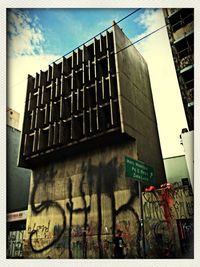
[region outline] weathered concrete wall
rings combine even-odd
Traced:
[[[139,241],[140,233],[138,197],[138,189],[137,182],[127,178],[124,175],[124,156],[127,155],[136,158],[136,149],[134,141],[116,146],[111,146],[95,151],[91,151],[83,155],[56,163],[52,163],[45,167],[33,171],[27,223],[27,229],[25,237],[25,249],[24,256],[32,258],[45,258],[49,256],[52,258],[111,258],[113,255],[112,240],[115,234],[115,229],[119,228],[124,230],[124,238],[127,245],[128,257],[135,258],[141,257],[140,245]]]
[[[140,214],[137,182],[124,176],[124,156],[128,155],[137,159],[135,142],[128,142],[117,146],[112,146],[94,151],[89,152],[70,159],[52,163],[33,172],[30,195],[28,215],[24,247],[24,258],[47,258],[48,256],[52,258],[113,258],[113,245],[112,241],[117,228],[123,230],[123,238],[126,244],[125,252],[127,258],[142,258],[141,233],[139,214]],[[158,241],[159,231],[164,231],[164,240],[171,240],[172,236],[177,238],[173,242],[173,246],[180,253],[180,248],[177,230],[175,231],[176,218],[187,218],[192,216],[192,197],[188,195],[186,201],[184,197],[187,192],[177,189],[178,191],[169,191],[170,195],[170,212],[173,223],[174,235],[168,230],[167,212],[165,206],[166,200],[161,198],[161,190],[154,193],[144,193],[143,198],[145,226],[145,238],[148,242],[147,258],[157,258],[166,254],[163,246],[162,251],[158,253],[158,247],[161,249]],[[182,205],[191,213],[186,214],[182,214]]]
[[[155,171],[156,184],[163,183],[165,182],[165,174],[160,145],[155,112],[147,63],[146,63],[144,59],[119,27],[118,25],[114,25],[113,29],[116,63],[116,68],[118,87],[118,91],[120,114],[121,127],[123,131],[137,140],[137,144],[138,158],[153,167]]]

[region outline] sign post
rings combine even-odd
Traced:
[[[142,240],[143,254],[143,258],[145,258],[146,257],[145,244],[144,227],[143,212],[142,196],[141,183],[142,182],[138,181],[139,196],[140,204],[140,222],[141,228]]]
[[[125,157],[125,176],[133,179],[138,181],[139,196],[140,204],[140,221],[141,227],[142,241],[143,251],[143,255],[144,259],[146,257],[145,246],[144,228],[143,213],[142,195],[141,182],[147,182],[152,183],[154,174],[153,169],[151,166],[149,166],[142,162],[131,158],[126,156]]]
[[[132,178],[142,182],[145,182],[152,183],[153,178],[154,174],[153,169],[151,166],[147,165],[141,161],[136,160],[129,157],[125,156],[125,173],[126,177]]]

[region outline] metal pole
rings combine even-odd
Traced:
[[[142,197],[141,183],[142,182],[138,181],[139,194],[140,206],[140,220],[141,226],[142,242],[143,254],[143,258],[147,257],[146,256],[145,249],[145,243],[144,228],[143,214],[143,210]]]

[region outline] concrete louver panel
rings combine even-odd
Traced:
[[[49,65],[47,72],[47,83],[48,85],[51,81],[52,77],[52,66]]]
[[[60,124],[59,139],[61,144],[66,144],[70,142],[71,138],[71,120],[67,120],[69,121],[61,121]]]
[[[53,82],[56,78],[60,78],[61,74],[62,67],[62,63],[56,64],[57,63],[53,63],[52,78]]]
[[[38,90],[37,89],[39,85],[39,75],[37,72],[34,80],[34,90]]]
[[[41,90],[42,88],[41,102],[41,106],[45,106],[46,103],[47,105],[50,101],[51,95],[51,85],[47,86],[42,86]]]
[[[71,74],[72,66],[72,57],[67,58],[63,57],[62,60],[62,74],[65,76],[67,76]]]
[[[61,121],[66,120],[69,118],[70,118],[71,114],[71,94],[69,97],[63,98],[63,97],[61,98],[60,107],[60,115]]]
[[[44,84],[44,87],[47,83],[47,70],[46,72],[40,71],[39,82],[40,89]]]

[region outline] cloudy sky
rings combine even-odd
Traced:
[[[21,114],[20,126],[21,128],[23,117],[27,75],[30,74],[34,76],[36,72],[47,69],[48,65],[58,58],[72,50],[103,30],[111,25],[113,20],[117,21],[132,12],[134,9],[8,9],[7,23],[8,57],[8,81],[7,106],[17,111]],[[187,123],[185,117],[181,98],[168,39],[166,28],[142,40],[135,45],[147,62],[149,69],[153,95],[156,114],[163,157],[167,157],[184,154],[183,148],[180,144],[179,136],[182,128],[187,128]],[[120,23],[119,25],[132,42],[136,41],[165,24],[164,18],[161,9],[140,9],[140,10]]]

